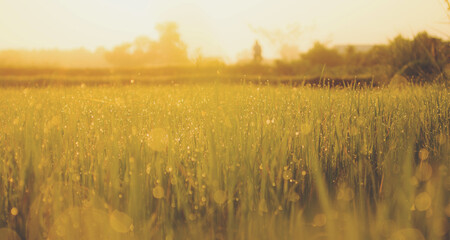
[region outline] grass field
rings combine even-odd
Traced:
[[[20,88],[0,89],[0,239],[301,239],[448,239],[450,214],[449,133],[450,102],[448,88],[438,85],[380,89],[346,89],[219,84],[209,85],[37,88]]]

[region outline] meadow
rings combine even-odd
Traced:
[[[450,214],[449,135],[450,104],[448,88],[442,85],[408,86],[397,88],[322,88],[254,85],[250,84],[229,85],[216,83],[207,85],[197,84],[190,85],[20,88],[0,88],[0,240],[15,239],[288,239],[448,239]]]

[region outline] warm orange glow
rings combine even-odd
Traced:
[[[280,48],[276,43],[270,42],[251,29],[262,28],[272,31],[285,28],[289,25],[298,25],[303,33],[289,45],[295,45],[302,50],[309,48],[316,39],[334,44],[344,44],[348,43],[361,44],[383,43],[400,33],[410,37],[423,30],[444,38],[448,38],[448,19],[442,2],[438,0],[381,0],[377,1],[367,0],[343,0],[339,1],[329,0],[312,1],[306,0],[296,1],[292,0],[272,1],[253,0],[245,1],[232,0],[224,1],[198,0],[182,0],[172,1],[156,0],[152,1],[136,0],[123,1],[115,0],[53,0],[44,2],[27,0],[10,1],[0,0],[0,49],[11,48],[68,48],[85,47],[92,49],[101,46],[110,48],[125,41],[130,41],[140,35],[157,36],[154,26],[159,22],[174,21],[178,23],[181,36],[188,46],[188,50],[191,55],[200,48],[202,53],[206,55],[222,56],[233,61],[240,52],[251,47],[256,38],[260,38],[266,58],[279,56]]]

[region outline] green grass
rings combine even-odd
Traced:
[[[273,87],[245,85],[225,85],[205,86],[184,85],[179,86],[12,89],[0,89],[0,229],[0,233],[13,230],[23,239],[403,239],[444,239],[449,236],[450,200],[449,196],[450,184],[448,152],[449,146],[449,90],[439,85],[384,90]]]

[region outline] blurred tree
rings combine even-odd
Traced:
[[[356,67],[361,67],[364,61],[364,57],[362,53],[357,51],[355,47],[353,45],[349,45],[345,50],[344,58],[346,66]]]
[[[388,46],[384,45],[375,45],[365,54],[364,55],[364,63],[363,61],[364,66],[368,66],[385,65],[389,64],[390,53],[389,52]]]
[[[262,50],[260,45],[258,41],[256,40],[254,45],[253,48],[253,59],[254,63],[259,64],[262,60]]]
[[[290,61],[295,60],[299,58],[299,54],[298,45],[302,39],[300,38],[305,32],[313,30],[311,29],[301,27],[298,23],[294,23],[284,26],[283,28],[269,29],[261,27],[257,27],[249,26],[252,31],[260,37],[264,39],[269,44],[274,48],[278,49],[281,59],[281,61]]]
[[[396,37],[390,42],[389,47],[389,62],[390,64],[394,69],[396,71],[400,69],[413,59],[413,51],[411,41],[407,39],[400,35]]]
[[[159,41],[155,41],[145,36],[141,36],[137,38],[131,43],[125,43],[115,47],[112,51],[106,51],[104,56],[106,60],[116,66],[125,67],[139,67],[151,65],[180,65],[190,63],[187,54],[187,47],[182,41],[178,31],[178,26],[172,22],[157,24],[156,28],[159,33]]]
[[[135,59],[132,49],[132,44],[128,43],[124,43],[122,44],[117,46],[111,51],[107,51],[104,53],[105,59],[113,65],[123,67],[127,67],[139,65],[143,65]]]
[[[399,35],[392,41],[388,47],[390,52],[389,57],[389,63],[393,68],[393,72],[390,74],[401,74],[410,77],[419,77],[423,79],[433,79],[428,76],[444,73],[444,65],[448,64],[450,53],[449,43],[437,38],[429,36],[426,32],[421,32],[416,35],[413,40],[406,39]]]
[[[312,49],[311,49],[306,53],[302,55],[302,59],[312,65],[325,65],[331,67],[341,65],[343,64],[343,58],[338,52],[336,49],[330,49],[328,48],[324,45],[319,42],[316,42],[313,47]]]
[[[159,41],[156,46],[156,49],[160,58],[161,62],[165,64],[185,64],[189,62],[187,55],[187,49],[186,45],[182,42],[181,38],[178,32],[178,27],[176,23],[172,22],[166,22],[168,23],[157,24],[156,28],[160,36]]]

